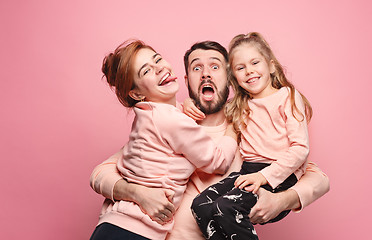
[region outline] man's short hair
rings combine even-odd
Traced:
[[[225,59],[226,63],[228,63],[228,53],[226,49],[221,45],[218,43],[214,41],[201,41],[203,42],[198,42],[192,45],[190,49],[186,51],[185,55],[184,56],[184,63],[186,75],[188,75],[189,57],[190,54],[194,51],[198,49],[207,50],[213,50],[217,51],[222,54]]]

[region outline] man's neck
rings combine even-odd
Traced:
[[[226,118],[223,109],[219,111],[219,112],[207,115],[206,114],[206,118],[202,120],[197,122],[199,125],[204,126],[217,126],[223,124]]]

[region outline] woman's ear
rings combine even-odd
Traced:
[[[139,101],[146,99],[144,98],[146,97],[142,95],[137,89],[134,89],[129,91],[129,96],[133,99]]]

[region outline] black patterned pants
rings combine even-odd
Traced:
[[[252,223],[250,221],[248,216],[252,207],[257,203],[257,196],[251,192],[248,192],[243,189],[235,188],[234,183],[237,178],[241,175],[257,172],[268,166],[270,164],[260,163],[244,162],[240,171],[231,173],[228,177],[209,187],[197,196],[194,200],[191,207],[195,218],[200,228],[206,239],[217,240],[224,239],[232,239],[257,240],[258,237]],[[273,189],[268,185],[260,186],[263,188],[274,193],[286,190],[292,186],[298,181],[296,177],[293,173],[281,184],[277,188]],[[288,210],[281,213],[275,218],[268,222],[274,222],[278,221],[285,217],[290,211]]]

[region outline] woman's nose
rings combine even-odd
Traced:
[[[164,66],[156,65],[155,69],[157,74],[159,74],[163,71],[165,67]]]

